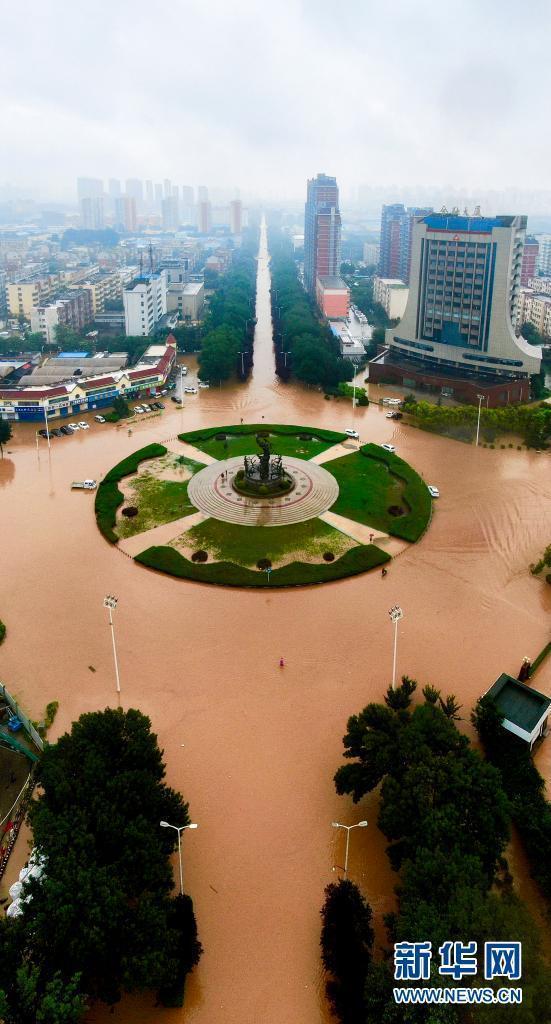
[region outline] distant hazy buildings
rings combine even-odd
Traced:
[[[409,291],[407,285],[402,281],[398,279],[388,278],[384,278],[376,276],[374,279],[373,292],[374,301],[379,303],[384,309],[389,319],[400,319],[404,314],[406,307]]]
[[[240,235],[242,231],[242,204],[241,200],[237,199],[230,202],[230,232],[235,235]]]
[[[526,217],[500,216],[490,218],[442,213],[429,215],[414,223],[410,289],[404,317],[396,327],[386,332],[386,349],[370,362],[370,380],[391,381],[406,387],[423,387],[472,402],[480,392],[491,406],[529,399],[530,375],[539,372],[542,350],[515,336],[513,325],[517,318]]]
[[[402,280],[405,284],[409,283],[410,275],[413,226],[416,220],[432,212],[432,208],[407,208],[402,204],[391,204],[382,207],[379,265],[379,277]]]
[[[165,230],[177,230],[179,225],[179,203],[177,195],[172,195],[162,199],[162,225]]]
[[[126,196],[135,200],[137,205],[141,204],[143,201],[143,182],[138,179],[126,179],[125,192]]]
[[[378,266],[380,255],[380,248],[379,244],[366,242],[363,246],[363,262],[368,266]]]
[[[80,200],[81,218],[81,226],[86,229],[97,230],[103,229],[105,225],[104,208],[104,202],[102,197],[85,197]]]
[[[115,228],[129,232],[135,232],[137,229],[137,223],[136,200],[132,197],[124,196],[115,199]]]
[[[200,234],[207,234],[211,231],[212,225],[212,208],[211,203],[207,200],[202,200],[198,202],[197,213],[197,227]]]
[[[551,235],[546,234],[539,236],[539,250],[537,270],[540,275],[545,276],[551,276]]]
[[[536,238],[532,236],[527,236],[524,242],[523,254],[520,283],[522,287],[527,287],[530,279],[536,276],[539,250],[539,244]]]
[[[307,291],[315,298],[316,292],[317,277],[338,277],[340,270],[341,238],[341,220],[339,208],[339,196],[336,178],[328,176],[322,173],[307,181],[307,197],[305,206],[304,253],[304,280]]]
[[[109,195],[113,200],[121,195],[121,184],[119,179],[110,178],[108,182],[108,191]]]
[[[103,181],[99,179],[84,177],[79,177],[77,180],[77,195],[79,202],[84,198],[99,197],[103,196]]]

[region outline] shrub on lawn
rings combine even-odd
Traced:
[[[323,553],[323,558],[325,562],[333,562],[335,558],[335,557],[334,553],[330,551],[327,551]]]
[[[208,552],[202,549],[199,549],[192,554],[191,558],[194,563],[205,563],[208,559]]]
[[[6,634],[6,627],[4,623],[0,620],[0,644],[2,644],[5,638]]]
[[[128,506],[121,510],[122,515],[128,518],[132,518],[138,515],[139,509],[135,506]]]
[[[272,561],[268,558],[262,558],[257,561],[256,565],[259,570],[266,570],[272,567]]]

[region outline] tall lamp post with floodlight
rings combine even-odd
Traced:
[[[400,606],[396,605],[389,610],[389,615],[391,620],[394,625],[394,641],[393,664],[392,687],[393,691],[395,689],[396,673],[397,651],[398,623],[403,617],[403,612]]]
[[[338,829],[345,829],[347,833],[346,846],[344,870],[344,877],[347,878],[349,849],[350,831],[356,828],[363,828],[368,826],[368,822],[365,820],[357,823],[357,824],[349,826],[336,822],[332,822],[332,827]]]
[[[478,446],[479,440],[480,423],[481,415],[481,403],[485,396],[478,393],[477,397],[479,401],[478,414],[477,423],[476,440],[475,445]]]
[[[104,599],[103,603],[104,607],[108,609],[109,619],[109,625],[111,629],[116,681],[116,688],[119,707],[120,705],[120,696],[121,692],[119,671],[115,638],[114,623],[112,613],[116,608],[118,603],[118,599],[111,595],[107,595]]]
[[[183,872],[182,867],[181,844],[181,833],[186,829],[197,829],[198,827],[197,823],[191,823],[187,825],[178,827],[171,824],[161,819],[159,825],[164,828],[171,828],[177,831],[178,837],[178,850],[179,862],[180,884],[180,894],[183,895]]]

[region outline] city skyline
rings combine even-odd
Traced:
[[[410,184],[460,182],[462,189],[543,189],[550,148],[538,124],[551,88],[546,76],[545,32],[533,29],[548,22],[548,9],[542,0],[532,0],[524,7],[492,0],[483,9],[473,1],[440,5],[424,0],[413,11],[405,0],[387,10],[351,4],[336,17],[330,4],[284,0],[274,21],[249,0],[238,0],[231,12],[217,1],[206,10],[193,0],[186,4],[186,19],[199,45],[187,49],[185,62],[151,58],[182,30],[180,9],[157,23],[144,4],[121,3],[114,12],[100,0],[96,18],[84,34],[76,11],[55,0],[47,11],[31,0],[26,35],[18,35],[14,8],[4,13],[6,37],[17,41],[5,55],[0,123],[7,145],[1,178],[21,188],[41,188],[44,198],[68,200],[78,175],[126,179],[143,173],[144,179],[200,182],[230,188],[238,181],[246,194],[286,199],[300,196],[303,181],[318,170],[337,176],[344,197],[357,187],[385,181]],[[114,73],[104,80],[90,72],[99,53]],[[47,50],[43,46],[44,34],[53,17],[60,27]],[[331,67],[332,91],[326,89],[327,67]],[[530,68],[530,75],[518,74],[519,64]]]

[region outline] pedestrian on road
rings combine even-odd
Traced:
[[[382,570],[382,576],[383,578],[386,577],[387,573],[387,571],[384,567]]]
[[[279,664],[280,668],[283,668],[285,663],[284,662],[284,658],[282,657],[280,657]]]

